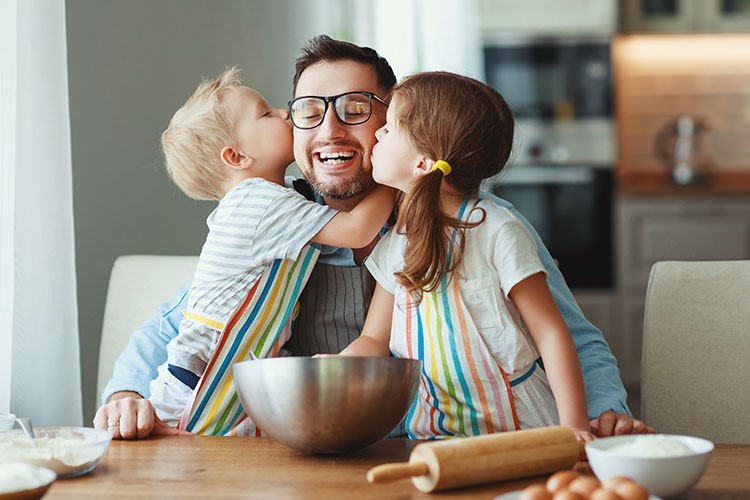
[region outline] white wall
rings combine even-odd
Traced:
[[[84,420],[89,426],[97,405],[96,378],[101,323],[109,273],[113,262],[118,255],[137,253],[172,254],[198,254],[205,234],[205,218],[214,204],[190,201],[172,185],[163,168],[158,147],[160,134],[177,108],[205,76],[212,76],[235,63],[244,69],[245,83],[258,89],[273,106],[283,107],[291,94],[294,59],[307,38],[324,30],[325,13],[307,0],[126,0],[70,0],[66,1],[78,292]]]

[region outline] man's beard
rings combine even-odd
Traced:
[[[314,169],[309,174],[304,177],[315,191],[321,194],[324,198],[331,199],[343,200],[351,198],[369,191],[375,183],[370,173],[360,166],[353,178],[347,178],[347,182],[337,182],[334,180],[321,181],[317,179]]]
[[[345,178],[340,179],[335,177],[324,180],[317,179],[316,173],[313,167],[313,155],[312,150],[317,145],[313,144],[307,151],[307,155],[309,168],[303,171],[305,178],[312,188],[326,199],[337,200],[345,200],[366,193],[376,184],[372,177],[372,166],[369,159],[360,149],[360,156],[361,160],[360,164],[354,172],[349,172]]]

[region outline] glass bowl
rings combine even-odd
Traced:
[[[0,432],[12,431],[15,423],[16,417],[14,414],[8,413],[0,413]]]
[[[61,478],[71,477],[86,474],[95,468],[107,450],[112,436],[104,430],[82,427],[38,427],[34,429],[36,438],[32,441],[20,430],[0,433],[0,464],[7,462],[22,462],[52,470]]]

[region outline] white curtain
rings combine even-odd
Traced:
[[[35,425],[82,425],[82,419],[75,273],[70,132],[69,121],[64,0],[0,0],[0,50],[2,69],[0,73],[0,256],[0,410],[31,418]]]
[[[334,34],[349,39],[358,44],[372,46],[389,61],[398,79],[416,72],[438,70],[455,72],[484,81],[484,62],[479,17],[479,0],[338,0],[340,4],[339,12],[345,12],[344,16],[339,15],[332,19],[334,23]],[[326,0],[335,4],[336,0]]]

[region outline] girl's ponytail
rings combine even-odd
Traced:
[[[441,208],[440,189],[444,175],[441,171],[435,170],[418,180],[410,192],[402,201],[395,230],[401,232],[409,231],[404,258],[404,269],[396,274],[397,279],[418,303],[423,291],[432,292],[438,285],[443,273],[452,270],[449,266],[450,241],[452,231],[457,225],[458,221],[444,213]]]

